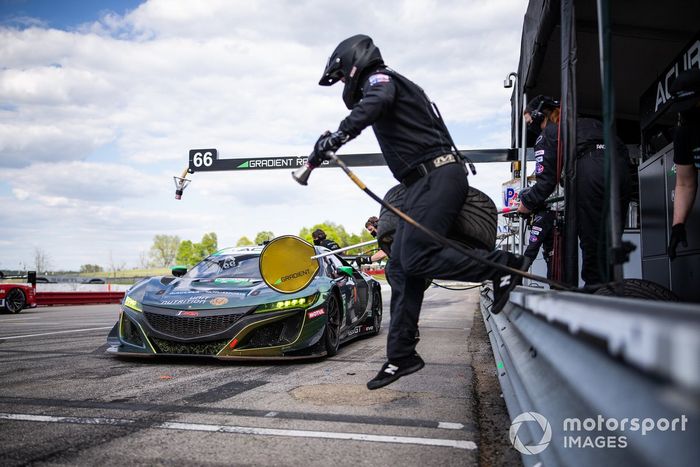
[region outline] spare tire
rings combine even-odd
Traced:
[[[623,297],[677,302],[680,301],[679,297],[672,291],[652,281],[641,279],[624,279],[623,284]],[[611,286],[606,286],[595,291],[593,295],[616,296],[615,290]]]
[[[495,246],[497,226],[497,210],[495,204],[486,194],[475,188],[470,186],[469,190],[461,211],[447,237],[455,240],[470,248],[493,250]],[[380,248],[389,255],[394,235],[398,226],[399,218],[392,212],[382,206],[377,229],[377,237]],[[399,209],[402,209],[405,187],[402,183],[390,188],[383,200]]]

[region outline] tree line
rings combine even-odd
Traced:
[[[139,267],[143,269],[154,268],[166,268],[177,264],[189,267],[193,266],[219,249],[217,233],[213,232],[204,234],[199,242],[188,240],[183,240],[177,235],[158,234],[154,236],[153,241],[149,250],[140,254]],[[298,236],[312,243],[312,232],[319,228],[325,231],[327,237],[333,240],[343,247],[372,240],[371,235],[364,229],[358,234],[348,232],[343,225],[327,221],[308,227],[304,227],[298,232]],[[262,231],[257,233],[252,240],[248,236],[243,236],[238,239],[234,246],[243,246],[262,245],[276,236],[272,231]],[[115,265],[110,258],[110,265],[106,268],[97,264],[84,264],[80,266],[80,273],[97,273],[105,271],[120,270],[126,269],[125,264]],[[37,270],[44,271],[48,266],[48,255],[42,250],[37,252]],[[371,247],[367,247],[364,252]]]
[[[169,267],[176,264],[191,267],[219,249],[217,233],[211,232],[203,235],[201,241],[196,243],[189,240],[181,240],[179,236],[162,234],[154,236],[153,242],[149,251],[149,256],[154,267]],[[327,221],[308,227],[304,227],[298,232],[298,236],[312,243],[312,232],[319,228],[325,231],[327,237],[333,240],[343,247],[371,240],[371,236],[365,229],[359,234],[349,233],[343,225]],[[234,246],[244,246],[261,245],[275,237],[274,233],[270,231],[262,231],[257,233],[253,240],[245,236],[239,238]]]

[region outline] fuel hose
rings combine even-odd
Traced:
[[[539,282],[545,283],[556,289],[570,291],[578,289],[556,281],[482,258],[469,249],[457,242],[449,239],[424,226],[405,213],[389,203],[386,202],[367,187],[348,167],[335,153],[330,151],[326,153],[345,173],[353,182],[357,186],[371,198],[385,208],[392,212],[407,223],[427,235],[438,243],[445,247],[453,248],[465,256],[493,268],[512,275],[518,275]],[[292,175],[301,184],[306,185],[311,171],[314,167],[307,164]]]

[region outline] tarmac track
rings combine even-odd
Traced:
[[[267,465],[271,466],[386,465],[514,465],[520,460],[507,441],[508,424],[485,331],[478,310],[478,291],[450,291],[435,287],[427,289],[420,323],[421,339],[418,350],[426,361],[426,368],[378,391],[368,391],[365,386],[384,362],[389,290],[384,286],[385,318],[380,336],[362,338],[344,345],[336,357],[308,362],[250,363],[197,358],[121,359],[105,354],[106,336],[118,317],[118,305],[37,308],[14,315],[0,315],[0,465]]]

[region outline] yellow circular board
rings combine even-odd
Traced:
[[[310,258],[316,254],[313,245],[298,237],[289,235],[275,238],[267,244],[260,254],[260,269],[263,280],[270,288],[282,293],[295,293],[307,287],[319,271],[319,261]]]

